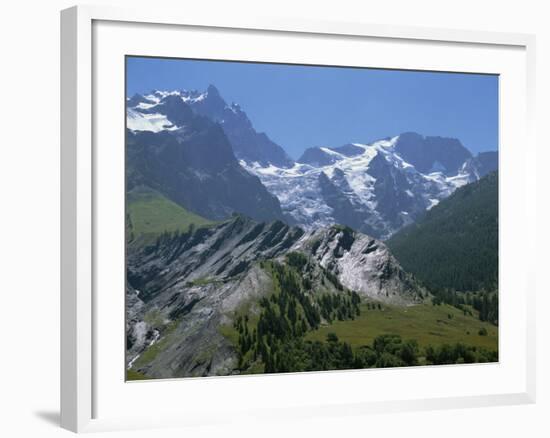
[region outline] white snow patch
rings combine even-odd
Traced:
[[[194,103],[199,102],[205,99],[207,94],[203,93],[198,95],[184,94],[180,95],[181,99],[186,103]]]
[[[142,131],[159,132],[164,130],[173,131],[179,129],[179,128],[171,123],[165,115],[154,113],[150,114],[137,111],[133,109],[128,109],[127,114],[127,128],[133,131]]]
[[[141,109],[149,109],[157,105],[157,103],[150,103],[140,102],[139,104],[134,107],[134,108]]]
[[[345,157],[344,155],[329,148],[325,147],[320,147],[319,149],[323,152],[327,154],[335,157],[339,159],[341,159]]]

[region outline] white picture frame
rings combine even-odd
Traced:
[[[522,134],[522,150],[528,152],[522,162],[516,162],[513,147],[500,159],[518,166],[501,175],[501,198],[504,189],[512,187],[506,182],[514,175],[521,181],[516,193],[528,208],[517,208],[517,213],[510,212],[508,230],[520,221],[528,223],[529,230],[525,234],[526,246],[535,247],[536,226],[533,212],[537,204],[534,172],[536,159],[533,129],[535,38],[530,35],[378,25],[363,23],[316,22],[305,19],[288,19],[248,17],[242,14],[229,17],[196,14],[191,10],[136,10],[79,5],[61,12],[61,387],[61,427],[77,432],[202,424],[238,418],[287,416],[295,418],[328,415],[360,415],[366,412],[394,412],[418,409],[432,409],[530,403],[535,401],[535,344],[534,273],[525,262],[513,273],[501,268],[520,288],[517,305],[502,314],[517,318],[517,363],[509,375],[515,385],[500,391],[489,386],[480,393],[467,389],[447,393],[440,389],[428,396],[396,391],[385,397],[376,394],[369,398],[355,397],[347,401],[345,392],[332,394],[332,401],[315,393],[315,388],[337,378],[342,388],[352,387],[354,379],[387,379],[387,370],[367,371],[370,375],[353,371],[280,376],[202,379],[189,379],[186,390],[222,395],[228,391],[248,391],[252,382],[263,391],[273,391],[272,405],[264,408],[245,403],[240,410],[224,412],[221,407],[211,406],[209,416],[198,397],[192,413],[184,408],[167,411],[161,405],[145,416],[129,411],[117,413],[105,406],[105,370],[109,364],[98,354],[104,346],[102,330],[97,327],[98,318],[109,320],[113,330],[119,329],[105,312],[105,300],[97,300],[98,286],[114,280],[100,268],[103,258],[98,256],[104,247],[98,241],[98,227],[101,222],[97,207],[103,200],[101,184],[121,177],[117,169],[102,167],[105,160],[96,154],[97,140],[105,138],[95,124],[101,121],[101,97],[96,94],[102,71],[94,62],[106,49],[97,25],[103,23],[109,26],[145,26],[153,33],[181,29],[199,30],[202,34],[231,30],[252,41],[264,32],[274,37],[305,38],[312,36],[404,44],[414,47],[453,45],[472,49],[479,48],[515,54],[501,64],[512,63],[518,74],[510,74],[511,81],[503,86],[517,89],[513,102],[501,89],[501,106],[520,101],[518,132],[502,131],[503,143]],[[126,383],[132,390],[128,397],[172,392],[181,381]],[[425,366],[423,370],[391,370],[391,379],[400,380],[413,375],[420,379],[445,379],[448,373],[459,379],[458,371],[440,371]],[[437,65],[423,59],[406,61],[408,68],[443,70],[450,61],[443,58]],[[297,396],[296,404],[286,404],[276,391],[284,386],[301,388],[301,393],[312,395]],[[479,71],[500,74],[499,67],[491,68],[490,60],[479,59]],[[494,373],[492,369],[462,366],[470,375]],[[108,33],[115,57],[126,50],[117,45],[112,33]],[[108,396],[114,404],[121,404],[120,394],[113,390]],[[121,81],[115,81],[109,87],[119,87]],[[506,359],[496,366],[506,368]],[[500,336],[500,342],[507,342],[506,336]],[[121,198],[114,197],[110,202],[119,202]],[[458,63],[448,70],[460,69]],[[123,324],[124,316],[121,312],[119,323]],[[501,242],[508,236],[501,234]],[[124,124],[122,117],[116,123]]]

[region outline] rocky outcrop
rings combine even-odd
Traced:
[[[404,271],[385,244],[364,234],[356,232],[348,227],[336,226],[317,230],[305,235],[295,246],[294,250],[301,251],[311,255],[320,265],[337,277],[344,287],[355,291],[363,297],[400,305],[412,304],[421,302],[426,292],[417,283],[413,276]]]

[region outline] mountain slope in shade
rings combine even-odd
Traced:
[[[178,95],[166,95],[155,104],[141,102],[134,108],[128,108],[126,156],[127,190],[131,190],[137,186],[144,186],[155,190],[186,209],[207,219],[216,220],[226,219],[234,212],[242,213],[258,220],[281,219],[283,216],[278,199],[268,192],[257,177],[253,176],[240,166],[233,153],[232,147],[220,125],[203,116],[196,114],[186,102]]]
[[[476,182],[464,186],[426,213],[418,222],[403,229],[394,235],[387,243],[401,264],[431,289],[435,290],[447,288],[462,291],[474,291],[482,289],[492,290],[498,287],[498,172],[492,172]]]

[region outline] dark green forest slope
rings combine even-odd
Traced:
[[[427,212],[418,222],[407,227],[395,234],[387,243],[393,253],[405,269],[413,274],[434,292],[446,289],[460,291],[496,290],[498,286],[498,172],[493,172],[478,181],[460,188],[455,193]]]

